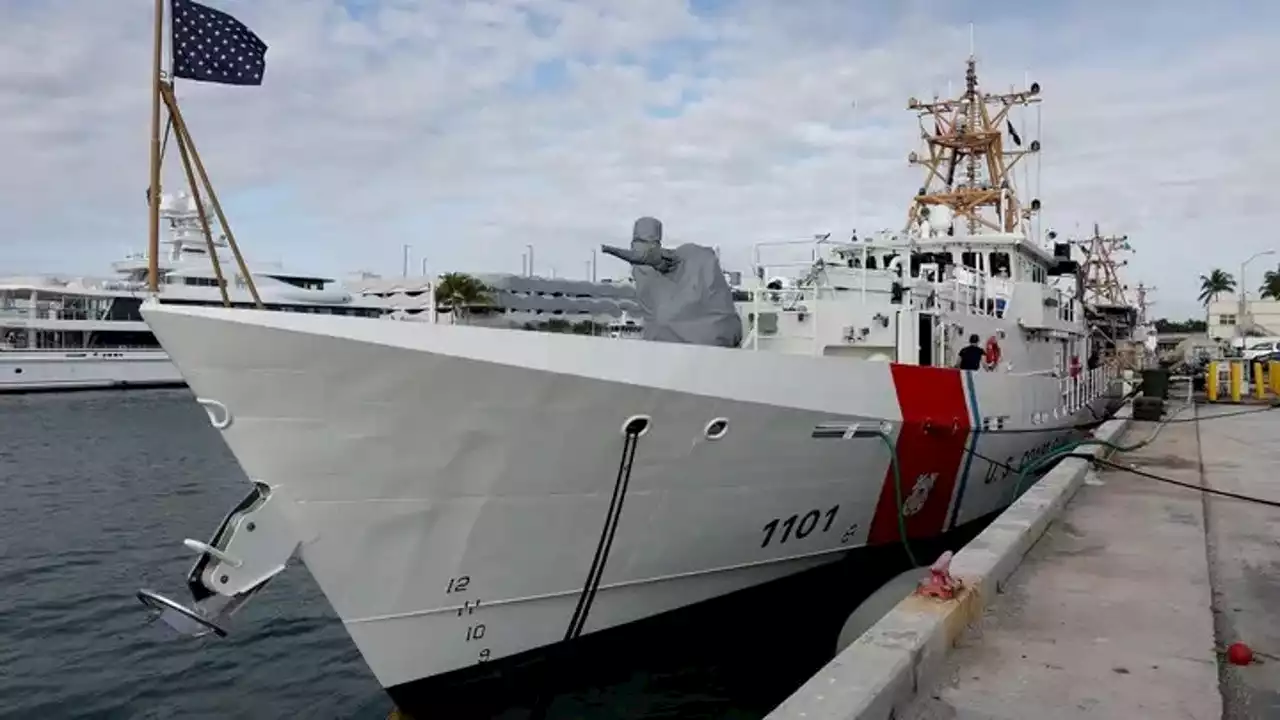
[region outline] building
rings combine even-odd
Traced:
[[[1162,361],[1192,363],[1199,358],[1208,358],[1220,354],[1220,343],[1204,333],[1159,333],[1156,337],[1156,356]]]
[[[1241,317],[1241,309],[1238,296],[1216,300],[1210,303],[1207,310],[1207,328],[1209,337],[1221,340],[1230,340],[1251,329],[1253,335],[1280,336],[1280,301],[1252,299],[1247,302],[1246,317]]]
[[[628,330],[639,327],[639,312],[634,285],[631,280],[593,282],[521,275],[476,273],[474,277],[489,288],[487,302],[468,308],[467,323],[481,326],[536,330],[572,331],[587,334],[610,332],[629,334]],[[416,321],[430,321],[435,307],[433,288],[436,277],[398,277],[386,278],[370,273],[361,273],[345,280],[345,286],[366,301],[384,305],[388,315],[397,319]]]

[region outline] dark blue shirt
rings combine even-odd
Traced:
[[[959,351],[959,368],[965,370],[981,370],[984,355],[984,351],[981,347],[974,345],[970,345],[963,348]]]

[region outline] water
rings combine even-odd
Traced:
[[[7,718],[385,718],[391,706],[308,573],[299,566],[283,573],[235,618],[230,638],[185,639],[158,624],[151,625],[133,592],[144,586],[186,600],[182,582],[195,557],[181,545],[184,536],[206,539],[226,512],[248,491],[247,480],[187,390],[0,396],[0,717]]]
[[[227,511],[248,491],[247,481],[187,390],[159,390],[10,396],[0,397],[0,718],[385,718],[391,706],[309,574],[299,565],[281,574],[231,621],[230,638],[187,639],[151,623],[133,593],[142,586],[187,600],[183,580],[195,557],[181,545],[184,537],[207,539]],[[905,569],[899,548],[841,565],[822,583],[779,590],[760,603],[720,613],[715,620],[681,618],[565,668],[547,718],[713,718],[739,720],[762,717],[830,657],[843,618],[880,582]],[[529,715],[516,701],[498,717],[522,720]]]

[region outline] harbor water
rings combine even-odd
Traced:
[[[392,707],[301,562],[281,575],[232,620],[230,638],[182,639],[149,619],[133,593],[142,586],[185,600],[184,578],[195,557],[181,545],[184,538],[207,539],[225,513],[246,493],[247,481],[188,390],[148,390],[0,396],[0,710],[0,718],[385,718]],[[821,584],[774,594],[768,601],[721,612],[712,620],[681,621],[561,670],[567,679],[552,702],[546,718],[761,718],[832,656],[840,625],[851,610],[881,582],[906,569],[901,551],[839,564]],[[523,719],[529,712],[514,705],[497,717]]]

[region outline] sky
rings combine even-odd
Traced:
[[[582,278],[599,243],[625,244],[634,218],[651,214],[663,220],[669,240],[719,246],[728,269],[746,270],[754,242],[901,227],[922,173],[905,162],[918,142],[917,124],[905,101],[959,87],[973,34],[983,85],[996,92],[1032,79],[1043,87],[1040,128],[1029,115],[1025,134],[1043,143],[1040,170],[1024,182],[1044,204],[1042,227],[1067,235],[1088,232],[1096,221],[1105,233],[1127,234],[1135,250],[1124,277],[1156,286],[1154,316],[1198,316],[1198,276],[1217,266],[1236,274],[1246,256],[1279,246],[1280,204],[1272,200],[1280,165],[1275,47],[1280,47],[1280,5],[1265,2],[909,0],[203,0],[247,23],[269,46],[265,83],[247,88],[178,81],[180,105],[242,247],[249,257],[341,278],[357,269],[398,276],[406,243],[416,271],[520,272],[525,245],[535,246],[535,273]],[[141,0],[2,0],[0,4],[0,273],[107,273],[112,259],[145,248],[152,1]],[[166,192],[184,184],[175,152],[164,170]],[[1273,264],[1263,259],[1249,266],[1250,289]],[[601,276],[624,274],[618,261],[599,259]]]

